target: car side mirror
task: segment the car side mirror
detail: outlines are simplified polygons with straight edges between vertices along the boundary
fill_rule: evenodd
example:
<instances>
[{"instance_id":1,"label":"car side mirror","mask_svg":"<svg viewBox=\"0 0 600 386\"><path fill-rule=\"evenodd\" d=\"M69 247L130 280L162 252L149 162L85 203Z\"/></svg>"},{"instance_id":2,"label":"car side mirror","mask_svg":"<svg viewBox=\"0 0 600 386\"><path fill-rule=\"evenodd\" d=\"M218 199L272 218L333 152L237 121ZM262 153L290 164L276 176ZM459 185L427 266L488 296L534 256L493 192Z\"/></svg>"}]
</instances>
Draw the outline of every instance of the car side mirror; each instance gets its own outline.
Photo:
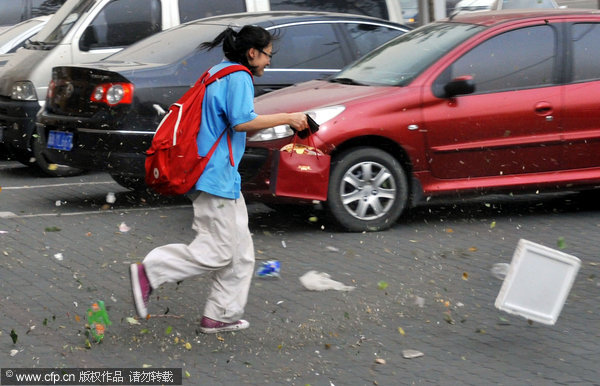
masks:
<instances>
[{"instance_id":1,"label":"car side mirror","mask_svg":"<svg viewBox=\"0 0 600 386\"><path fill-rule=\"evenodd\" d=\"M445 96L449 98L459 95L470 94L475 91L475 84L472 76L467 75L456 78L447 83L444 87Z\"/></svg>"},{"instance_id":2,"label":"car side mirror","mask_svg":"<svg viewBox=\"0 0 600 386\"><path fill-rule=\"evenodd\" d=\"M98 39L97 36L94 26L88 26L84 31L81 38L79 42L79 48L80 50L85 52L89 51L92 47L93 45L98 43Z\"/></svg>"}]
</instances>

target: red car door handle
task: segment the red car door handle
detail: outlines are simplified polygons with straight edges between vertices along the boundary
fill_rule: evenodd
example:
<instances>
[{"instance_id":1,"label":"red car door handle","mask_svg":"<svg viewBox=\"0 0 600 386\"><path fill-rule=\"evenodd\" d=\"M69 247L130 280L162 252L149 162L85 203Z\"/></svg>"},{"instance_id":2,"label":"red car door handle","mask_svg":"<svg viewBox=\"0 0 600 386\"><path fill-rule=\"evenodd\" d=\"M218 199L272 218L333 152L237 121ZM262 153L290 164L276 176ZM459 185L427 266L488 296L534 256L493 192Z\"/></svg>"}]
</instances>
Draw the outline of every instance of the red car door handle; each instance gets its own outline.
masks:
<instances>
[{"instance_id":1,"label":"red car door handle","mask_svg":"<svg viewBox=\"0 0 600 386\"><path fill-rule=\"evenodd\" d=\"M535 106L535 111L537 114L546 115L551 113L552 111L552 106L550 103L546 102L538 102Z\"/></svg>"}]
</instances>

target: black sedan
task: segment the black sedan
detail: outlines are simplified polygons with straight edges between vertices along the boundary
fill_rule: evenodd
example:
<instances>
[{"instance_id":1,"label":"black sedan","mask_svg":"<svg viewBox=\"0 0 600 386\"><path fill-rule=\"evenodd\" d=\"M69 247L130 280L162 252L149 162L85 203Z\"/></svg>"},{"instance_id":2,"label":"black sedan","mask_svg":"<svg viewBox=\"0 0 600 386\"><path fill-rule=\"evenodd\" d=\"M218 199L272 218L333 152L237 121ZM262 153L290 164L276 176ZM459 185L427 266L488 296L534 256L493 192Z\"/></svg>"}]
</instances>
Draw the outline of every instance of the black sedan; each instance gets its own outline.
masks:
<instances>
[{"instance_id":1,"label":"black sedan","mask_svg":"<svg viewBox=\"0 0 600 386\"><path fill-rule=\"evenodd\" d=\"M259 25L271 31L276 37L271 65L262 77L255 78L255 92L257 96L298 82L327 77L364 54L408 30L407 26L375 18L343 14L308 12L269 12L220 16L193 21L152 36L99 62L84 65L55 67L44 109L38 116L38 135L34 145L35 156L51 169L51 164L60 164L83 170L107 170L119 184L132 189L143 188L145 152L149 146L156 128L170 104L176 101L197 79L203 71L222 60L222 50L218 47L210 51L200 50L200 43L211 40L228 26ZM262 161L261 155L248 154L244 161L247 169Z\"/></svg>"}]
</instances>

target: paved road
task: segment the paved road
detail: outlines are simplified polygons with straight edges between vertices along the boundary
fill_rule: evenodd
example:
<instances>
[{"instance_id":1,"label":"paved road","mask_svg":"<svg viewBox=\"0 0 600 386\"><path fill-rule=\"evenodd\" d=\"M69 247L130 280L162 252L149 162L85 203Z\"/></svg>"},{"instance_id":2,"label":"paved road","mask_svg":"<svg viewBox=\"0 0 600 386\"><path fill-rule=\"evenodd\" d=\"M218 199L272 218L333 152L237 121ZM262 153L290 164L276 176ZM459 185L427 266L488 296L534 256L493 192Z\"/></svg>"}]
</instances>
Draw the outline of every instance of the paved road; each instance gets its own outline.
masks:
<instances>
[{"instance_id":1,"label":"paved road","mask_svg":"<svg viewBox=\"0 0 600 386\"><path fill-rule=\"evenodd\" d=\"M157 201L125 192L102 173L64 179L45 179L14 163L0 162L0 334L0 367L182 367L187 385L281 384L294 385L502 384L507 385L600 384L599 358L600 206L577 195L526 197L496 197L456 203L434 203L414 211L389 231L363 234L338 232L309 209L279 214L259 204L248 205L257 258L281 260L282 278L253 280L246 316L251 329L233 334L201 335L197 330L207 289L203 277L164 286L153 294L150 307L152 317L136 326L125 319L135 315L130 298L127 274L128 263L139 261L151 248L169 242L186 242L192 238L190 204L184 200ZM520 237L556 248L558 238L565 238L564 251L579 257L584 262L556 325L528 324L525 319L499 311L493 306L501 283L489 273L493 263L509 262ZM106 301L112 323L103 342L86 348L85 310L97 299ZM357 288L349 292L305 290L297 278L311 269L329 273L333 279ZM424 353L422 357L407 360L402 354L407 348ZM106 193L115 191L117 202L106 206ZM118 229L122 222L131 229L125 233ZM14 344L10 336L12 329L19 336Z\"/></svg>"}]
</instances>

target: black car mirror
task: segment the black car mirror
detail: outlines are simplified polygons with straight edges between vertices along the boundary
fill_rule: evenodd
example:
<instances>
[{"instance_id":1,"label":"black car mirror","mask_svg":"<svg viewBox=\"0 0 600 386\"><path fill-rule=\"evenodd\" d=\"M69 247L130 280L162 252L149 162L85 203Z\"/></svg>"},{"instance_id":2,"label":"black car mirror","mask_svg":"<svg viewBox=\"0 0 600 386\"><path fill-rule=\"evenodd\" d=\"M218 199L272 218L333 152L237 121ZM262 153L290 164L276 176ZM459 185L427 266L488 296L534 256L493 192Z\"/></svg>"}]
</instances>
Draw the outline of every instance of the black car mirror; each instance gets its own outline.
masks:
<instances>
[{"instance_id":1,"label":"black car mirror","mask_svg":"<svg viewBox=\"0 0 600 386\"><path fill-rule=\"evenodd\" d=\"M457 95L470 94L475 91L475 84L472 76L467 75L455 78L445 85L444 88L445 96L449 98L453 97Z\"/></svg>"},{"instance_id":2,"label":"black car mirror","mask_svg":"<svg viewBox=\"0 0 600 386\"><path fill-rule=\"evenodd\" d=\"M82 51L89 51L92 47L94 45L98 43L98 40L96 32L94 26L88 26L84 31L81 38L79 42L79 49Z\"/></svg>"}]
</instances>

